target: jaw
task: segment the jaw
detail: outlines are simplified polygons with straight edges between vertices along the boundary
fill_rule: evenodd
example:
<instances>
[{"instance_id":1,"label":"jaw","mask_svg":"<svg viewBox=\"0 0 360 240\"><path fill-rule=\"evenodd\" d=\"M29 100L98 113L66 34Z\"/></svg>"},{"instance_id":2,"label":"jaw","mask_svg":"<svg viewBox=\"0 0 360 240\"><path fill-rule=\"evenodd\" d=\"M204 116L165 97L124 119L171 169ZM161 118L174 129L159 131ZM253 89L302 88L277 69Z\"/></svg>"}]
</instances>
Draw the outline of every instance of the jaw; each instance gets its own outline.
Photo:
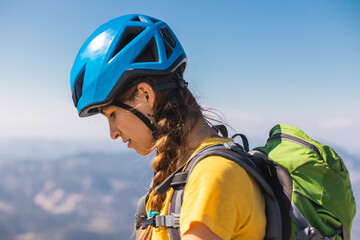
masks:
<instances>
[{"instance_id":1,"label":"jaw","mask_svg":"<svg viewBox=\"0 0 360 240\"><path fill-rule=\"evenodd\" d=\"M150 151L143 151L137 150L135 149L136 152L140 155L145 156L150 154L152 152Z\"/></svg>"},{"instance_id":2,"label":"jaw","mask_svg":"<svg viewBox=\"0 0 360 240\"><path fill-rule=\"evenodd\" d=\"M144 156L148 155L152 152L152 148L151 147L145 148L147 147L143 147L139 148L135 146L130 147L133 148L134 148L135 151L140 155Z\"/></svg>"}]
</instances>

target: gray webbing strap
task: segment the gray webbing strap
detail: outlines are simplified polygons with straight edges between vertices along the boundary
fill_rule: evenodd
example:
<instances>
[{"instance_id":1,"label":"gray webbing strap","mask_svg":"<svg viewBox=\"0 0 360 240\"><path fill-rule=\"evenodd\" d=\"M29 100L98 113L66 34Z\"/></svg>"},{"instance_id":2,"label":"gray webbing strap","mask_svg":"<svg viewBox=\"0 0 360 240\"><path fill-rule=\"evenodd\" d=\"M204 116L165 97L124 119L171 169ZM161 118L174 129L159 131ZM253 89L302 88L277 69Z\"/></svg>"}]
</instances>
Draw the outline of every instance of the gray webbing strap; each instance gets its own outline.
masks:
<instances>
[{"instance_id":1,"label":"gray webbing strap","mask_svg":"<svg viewBox=\"0 0 360 240\"><path fill-rule=\"evenodd\" d=\"M310 240L308 239L314 240L318 240L323 239L323 237L318 230L312 227L299 210L294 203L295 202L291 202L290 213L291 218L297 226L299 229L296 240Z\"/></svg>"},{"instance_id":2,"label":"gray webbing strap","mask_svg":"<svg viewBox=\"0 0 360 240\"><path fill-rule=\"evenodd\" d=\"M174 191L171 201L169 205L169 214L175 214L175 216L180 216L180 212L182 203L182 198L184 185ZM181 240L180 232L179 228L170 227L168 230L169 234L170 240Z\"/></svg>"},{"instance_id":3,"label":"gray webbing strap","mask_svg":"<svg viewBox=\"0 0 360 240\"><path fill-rule=\"evenodd\" d=\"M181 190L177 191L177 193L175 201L175 212L176 214L180 214L182 203L183 195L183 191L184 191L182 188Z\"/></svg>"},{"instance_id":4,"label":"gray webbing strap","mask_svg":"<svg viewBox=\"0 0 360 240\"><path fill-rule=\"evenodd\" d=\"M180 185L182 184L186 184L187 180L188 172L183 172L175 174L171 183L170 186Z\"/></svg>"},{"instance_id":5,"label":"gray webbing strap","mask_svg":"<svg viewBox=\"0 0 360 240\"><path fill-rule=\"evenodd\" d=\"M349 234L348 234L347 230L346 230L344 225L342 225L342 234L343 240L347 240L351 239L349 238Z\"/></svg>"},{"instance_id":6,"label":"gray webbing strap","mask_svg":"<svg viewBox=\"0 0 360 240\"><path fill-rule=\"evenodd\" d=\"M302 214L293 202L291 202L290 214L291 218L300 230L301 229L305 229L312 226L309 223Z\"/></svg>"},{"instance_id":7,"label":"gray webbing strap","mask_svg":"<svg viewBox=\"0 0 360 240\"><path fill-rule=\"evenodd\" d=\"M172 230L172 228L168 228L169 239L172 240L179 240L177 239L176 238L176 236L175 238ZM180 232L179 229L173 229L176 230L179 232ZM178 239L181 240L181 238Z\"/></svg>"},{"instance_id":8,"label":"gray webbing strap","mask_svg":"<svg viewBox=\"0 0 360 240\"><path fill-rule=\"evenodd\" d=\"M175 175L180 174L181 176L181 173L186 164L186 163L183 165L174 172L167 178L158 186L155 188L155 192L156 191L161 195L165 194L169 188L170 188L172 183L175 176ZM180 178L179 176L178 178Z\"/></svg>"},{"instance_id":9,"label":"gray webbing strap","mask_svg":"<svg viewBox=\"0 0 360 240\"><path fill-rule=\"evenodd\" d=\"M266 192L268 194L273 198L276 199L275 195L273 191L269 185L259 172L256 170L255 165L251 160L248 160L248 158L244 156L240 161L239 157L240 153L234 151L228 148L227 147L226 149L224 145L219 145L213 147L207 151L202 153L198 158L194 159L194 163L191 167L188 177L189 179L190 174L197 163L203 159L210 156L218 156L223 157L229 160L233 161L239 165L252 175L259 183L263 188Z\"/></svg>"}]
</instances>

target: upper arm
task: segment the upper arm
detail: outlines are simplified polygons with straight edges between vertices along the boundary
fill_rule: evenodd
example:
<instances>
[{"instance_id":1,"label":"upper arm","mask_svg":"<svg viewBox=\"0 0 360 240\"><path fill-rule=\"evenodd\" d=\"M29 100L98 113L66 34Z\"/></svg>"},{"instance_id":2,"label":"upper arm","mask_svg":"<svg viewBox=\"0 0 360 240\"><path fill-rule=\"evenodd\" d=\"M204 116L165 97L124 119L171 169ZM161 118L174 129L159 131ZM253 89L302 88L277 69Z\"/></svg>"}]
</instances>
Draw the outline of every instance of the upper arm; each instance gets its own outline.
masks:
<instances>
[{"instance_id":1,"label":"upper arm","mask_svg":"<svg viewBox=\"0 0 360 240\"><path fill-rule=\"evenodd\" d=\"M209 229L205 224L199 222L195 222L191 224L189 230L183 234L181 239L184 240L222 240L222 239Z\"/></svg>"}]
</instances>

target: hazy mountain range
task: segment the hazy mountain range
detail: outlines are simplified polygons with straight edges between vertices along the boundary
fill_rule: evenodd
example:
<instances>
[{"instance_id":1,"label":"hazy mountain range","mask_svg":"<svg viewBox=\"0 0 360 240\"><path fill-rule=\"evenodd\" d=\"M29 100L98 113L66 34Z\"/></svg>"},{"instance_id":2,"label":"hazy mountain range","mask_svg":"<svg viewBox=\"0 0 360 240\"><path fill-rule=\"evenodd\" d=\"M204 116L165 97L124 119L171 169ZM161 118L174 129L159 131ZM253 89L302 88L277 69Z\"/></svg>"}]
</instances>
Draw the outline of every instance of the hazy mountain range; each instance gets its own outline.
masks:
<instances>
[{"instance_id":1,"label":"hazy mountain range","mask_svg":"<svg viewBox=\"0 0 360 240\"><path fill-rule=\"evenodd\" d=\"M87 153L75 153L81 149L65 148L60 142L47 144L43 142L36 147L25 149L18 145L18 152L13 152L12 144L1 145L0 154L0 240L7 240L93 240L120 240L133 239L133 221L138 198L145 193L150 181L152 174L149 157L140 157L133 152L121 151L107 151L95 145L88 145ZM357 200L360 196L360 158L338 150L351 174L354 193ZM358 215L353 224L352 239L360 239L360 220ZM95 151L90 151L91 147Z\"/></svg>"},{"instance_id":2,"label":"hazy mountain range","mask_svg":"<svg viewBox=\"0 0 360 240\"><path fill-rule=\"evenodd\" d=\"M47 161L40 161L29 159L24 160L2 161L0 165L0 240L10 239L19 240L101 240L130 239L132 235L134 215L138 198L145 194L152 174L147 159L138 159L134 154L126 153L116 154L94 153L86 153L65 157L57 160Z\"/></svg>"}]
</instances>

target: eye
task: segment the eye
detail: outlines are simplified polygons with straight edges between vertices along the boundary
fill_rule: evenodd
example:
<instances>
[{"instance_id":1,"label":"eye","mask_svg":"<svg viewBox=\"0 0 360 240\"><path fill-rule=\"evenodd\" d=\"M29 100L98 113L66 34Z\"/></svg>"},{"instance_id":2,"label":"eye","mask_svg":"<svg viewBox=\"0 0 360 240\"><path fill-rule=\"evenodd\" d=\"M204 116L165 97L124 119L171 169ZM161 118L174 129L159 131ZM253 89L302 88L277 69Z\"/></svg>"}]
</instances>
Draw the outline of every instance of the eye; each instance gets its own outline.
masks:
<instances>
[{"instance_id":1,"label":"eye","mask_svg":"<svg viewBox=\"0 0 360 240\"><path fill-rule=\"evenodd\" d=\"M113 112L109 115L110 117L111 118L115 117L115 112Z\"/></svg>"}]
</instances>

